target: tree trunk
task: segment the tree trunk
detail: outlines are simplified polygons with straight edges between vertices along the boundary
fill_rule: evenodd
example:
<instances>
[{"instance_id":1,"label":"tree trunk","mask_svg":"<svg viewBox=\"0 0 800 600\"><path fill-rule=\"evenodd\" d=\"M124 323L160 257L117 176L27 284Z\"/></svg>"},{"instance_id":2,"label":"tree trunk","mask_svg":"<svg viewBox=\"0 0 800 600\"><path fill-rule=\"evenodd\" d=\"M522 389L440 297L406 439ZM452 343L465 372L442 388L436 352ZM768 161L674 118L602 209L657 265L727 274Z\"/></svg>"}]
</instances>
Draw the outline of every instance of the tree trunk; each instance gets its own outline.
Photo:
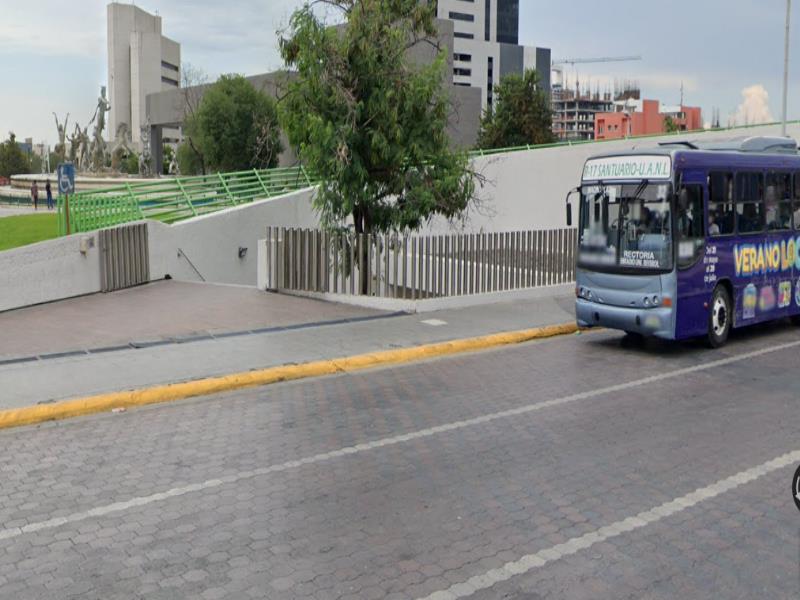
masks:
<instances>
[{"instance_id":1,"label":"tree trunk","mask_svg":"<svg viewBox=\"0 0 800 600\"><path fill-rule=\"evenodd\" d=\"M369 295L370 287L368 263L370 255L369 251L370 243L370 224L367 210L357 205L353 209L353 217L356 236L356 249L357 263L359 266L359 290L361 295Z\"/></svg>"}]
</instances>

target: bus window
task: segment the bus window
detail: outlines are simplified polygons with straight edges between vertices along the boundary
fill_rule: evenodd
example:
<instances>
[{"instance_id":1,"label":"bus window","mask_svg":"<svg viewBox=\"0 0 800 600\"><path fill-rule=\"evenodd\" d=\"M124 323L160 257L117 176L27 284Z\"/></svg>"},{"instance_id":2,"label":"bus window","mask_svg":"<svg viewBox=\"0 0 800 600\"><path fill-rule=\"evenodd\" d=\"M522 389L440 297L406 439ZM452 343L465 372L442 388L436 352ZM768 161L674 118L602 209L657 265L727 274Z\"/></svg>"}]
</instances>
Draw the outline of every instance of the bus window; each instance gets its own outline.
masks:
<instances>
[{"instance_id":1,"label":"bus window","mask_svg":"<svg viewBox=\"0 0 800 600\"><path fill-rule=\"evenodd\" d=\"M681 187L676 197L676 221L678 244L678 267L687 267L695 263L702 256L705 240L705 229L703 223L703 204L702 185L686 185Z\"/></svg>"},{"instance_id":2,"label":"bus window","mask_svg":"<svg viewBox=\"0 0 800 600\"><path fill-rule=\"evenodd\" d=\"M765 215L763 197L763 173L737 173L736 178L735 192L737 232L745 234L765 231Z\"/></svg>"},{"instance_id":3,"label":"bus window","mask_svg":"<svg viewBox=\"0 0 800 600\"><path fill-rule=\"evenodd\" d=\"M794 177L793 196L794 225L796 229L800 229L800 173L795 173Z\"/></svg>"},{"instance_id":4,"label":"bus window","mask_svg":"<svg viewBox=\"0 0 800 600\"><path fill-rule=\"evenodd\" d=\"M708 177L709 197L709 220L708 233L710 237L734 234L734 227L733 178L731 173L711 172Z\"/></svg>"},{"instance_id":5,"label":"bus window","mask_svg":"<svg viewBox=\"0 0 800 600\"><path fill-rule=\"evenodd\" d=\"M767 177L767 183L765 193L766 221L768 230L781 230L790 229L792 225L792 202L790 194L791 188L789 174L783 173L769 173Z\"/></svg>"}]
</instances>

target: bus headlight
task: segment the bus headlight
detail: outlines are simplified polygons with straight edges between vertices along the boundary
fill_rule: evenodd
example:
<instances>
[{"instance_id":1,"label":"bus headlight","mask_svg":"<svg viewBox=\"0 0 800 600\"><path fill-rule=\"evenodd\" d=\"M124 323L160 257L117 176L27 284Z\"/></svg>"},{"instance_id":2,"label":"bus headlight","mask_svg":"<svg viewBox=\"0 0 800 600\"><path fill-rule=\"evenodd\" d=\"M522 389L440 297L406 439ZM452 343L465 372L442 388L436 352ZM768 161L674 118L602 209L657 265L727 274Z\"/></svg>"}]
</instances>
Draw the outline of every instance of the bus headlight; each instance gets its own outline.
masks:
<instances>
[{"instance_id":1,"label":"bus headlight","mask_svg":"<svg viewBox=\"0 0 800 600\"><path fill-rule=\"evenodd\" d=\"M653 306L658 306L660 303L659 297L656 294L652 299Z\"/></svg>"},{"instance_id":2,"label":"bus headlight","mask_svg":"<svg viewBox=\"0 0 800 600\"><path fill-rule=\"evenodd\" d=\"M650 305L650 299L647 297L645 297L643 301L645 307L649 307Z\"/></svg>"}]
</instances>

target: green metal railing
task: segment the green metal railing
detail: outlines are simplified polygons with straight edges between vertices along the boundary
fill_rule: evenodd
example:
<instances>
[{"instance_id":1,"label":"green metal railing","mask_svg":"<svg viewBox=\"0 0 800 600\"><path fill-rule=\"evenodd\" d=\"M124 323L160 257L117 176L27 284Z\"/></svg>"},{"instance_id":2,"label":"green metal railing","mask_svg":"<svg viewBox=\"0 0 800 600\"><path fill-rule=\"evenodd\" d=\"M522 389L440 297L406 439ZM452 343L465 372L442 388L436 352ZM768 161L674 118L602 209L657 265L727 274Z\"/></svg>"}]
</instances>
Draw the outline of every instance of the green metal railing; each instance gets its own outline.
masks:
<instances>
[{"instance_id":1,"label":"green metal railing","mask_svg":"<svg viewBox=\"0 0 800 600\"><path fill-rule=\"evenodd\" d=\"M269 198L312 186L316 183L303 167L294 167L212 174L192 177L166 178L155 181L131 182L107 188L89 190L75 194L68 199L70 233L86 232L143 219L152 219L170 223L260 199ZM67 234L67 217L64 197L59 197L58 202L58 226L60 235Z\"/></svg>"},{"instance_id":2,"label":"green metal railing","mask_svg":"<svg viewBox=\"0 0 800 600\"><path fill-rule=\"evenodd\" d=\"M81 192L69 198L69 229L71 233L90 231L143 219L153 219L169 223L260 199L276 196L315 185L318 180L301 167L297 167L212 174L192 177L170 178L139 183L132 182L112 187ZM472 158L512 152L620 141L621 140L584 140L471 151ZM683 136L695 133L732 131L780 124L780 122L719 129L675 132L670 135ZM68 229L63 198L58 198L59 235L65 235ZM661 137L671 134L659 134L623 138L633 140ZM789 124L798 124L800 121L790 121Z\"/></svg>"}]
</instances>

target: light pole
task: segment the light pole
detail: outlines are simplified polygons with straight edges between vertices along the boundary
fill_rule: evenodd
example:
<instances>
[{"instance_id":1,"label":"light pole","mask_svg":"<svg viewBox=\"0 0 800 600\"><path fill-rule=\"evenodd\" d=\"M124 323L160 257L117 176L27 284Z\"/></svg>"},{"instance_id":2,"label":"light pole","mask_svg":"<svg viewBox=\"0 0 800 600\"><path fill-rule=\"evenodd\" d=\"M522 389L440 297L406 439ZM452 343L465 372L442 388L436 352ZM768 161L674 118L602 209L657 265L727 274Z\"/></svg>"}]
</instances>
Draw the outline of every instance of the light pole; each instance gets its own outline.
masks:
<instances>
[{"instance_id":1,"label":"light pole","mask_svg":"<svg viewBox=\"0 0 800 600\"><path fill-rule=\"evenodd\" d=\"M791 0L786 0L786 7L785 32L784 63L783 91L782 112L782 136L786 137L787 111L788 81L789 40L790 30Z\"/></svg>"}]
</instances>

